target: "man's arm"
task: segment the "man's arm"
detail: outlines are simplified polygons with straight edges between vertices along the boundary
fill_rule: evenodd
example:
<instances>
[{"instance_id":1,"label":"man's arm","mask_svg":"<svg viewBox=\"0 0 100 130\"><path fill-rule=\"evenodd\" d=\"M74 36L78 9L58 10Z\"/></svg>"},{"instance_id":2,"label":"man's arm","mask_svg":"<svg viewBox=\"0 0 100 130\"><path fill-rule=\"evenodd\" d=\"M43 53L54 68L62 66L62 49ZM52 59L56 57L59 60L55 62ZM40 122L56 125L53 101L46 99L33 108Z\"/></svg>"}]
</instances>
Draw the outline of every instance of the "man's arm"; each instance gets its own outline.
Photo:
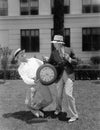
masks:
<instances>
[{"instance_id":1,"label":"man's arm","mask_svg":"<svg viewBox=\"0 0 100 130\"><path fill-rule=\"evenodd\" d=\"M65 59L71 63L77 63L77 59L76 59L74 51L70 48L65 48ZM67 53L67 51L68 51L68 52Z\"/></svg>"},{"instance_id":2,"label":"man's arm","mask_svg":"<svg viewBox=\"0 0 100 130\"><path fill-rule=\"evenodd\" d=\"M21 72L19 68L18 70L19 74L24 82L29 85L34 85L35 84L35 80L28 77L26 73L25 72Z\"/></svg>"}]
</instances>

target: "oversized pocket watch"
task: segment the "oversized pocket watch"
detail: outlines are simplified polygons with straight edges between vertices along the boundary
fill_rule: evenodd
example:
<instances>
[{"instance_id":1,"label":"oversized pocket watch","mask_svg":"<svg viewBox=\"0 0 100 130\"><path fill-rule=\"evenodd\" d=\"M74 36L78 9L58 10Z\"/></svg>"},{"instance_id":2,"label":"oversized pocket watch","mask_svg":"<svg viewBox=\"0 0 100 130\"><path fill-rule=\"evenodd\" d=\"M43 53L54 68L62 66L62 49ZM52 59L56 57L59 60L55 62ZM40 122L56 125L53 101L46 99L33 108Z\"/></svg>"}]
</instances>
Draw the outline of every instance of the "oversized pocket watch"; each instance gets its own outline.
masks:
<instances>
[{"instance_id":1,"label":"oversized pocket watch","mask_svg":"<svg viewBox=\"0 0 100 130\"><path fill-rule=\"evenodd\" d=\"M53 65L49 64L44 64L40 66L37 71L36 76L37 74L37 80L38 78L40 82L44 85L49 85L53 83L55 82L53 81L55 81L57 77L57 73L56 69Z\"/></svg>"}]
</instances>

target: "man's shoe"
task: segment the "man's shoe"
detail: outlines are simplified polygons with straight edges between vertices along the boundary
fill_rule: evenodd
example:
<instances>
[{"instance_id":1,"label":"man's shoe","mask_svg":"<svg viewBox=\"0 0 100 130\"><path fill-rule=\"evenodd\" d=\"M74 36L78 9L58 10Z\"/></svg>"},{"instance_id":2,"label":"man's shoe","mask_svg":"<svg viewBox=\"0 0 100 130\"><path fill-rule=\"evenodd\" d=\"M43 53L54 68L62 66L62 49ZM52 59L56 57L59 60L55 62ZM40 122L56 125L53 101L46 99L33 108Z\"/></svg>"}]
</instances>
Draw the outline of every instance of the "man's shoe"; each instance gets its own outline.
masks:
<instances>
[{"instance_id":1,"label":"man's shoe","mask_svg":"<svg viewBox=\"0 0 100 130\"><path fill-rule=\"evenodd\" d=\"M54 114L57 115L61 112L59 110L55 110Z\"/></svg>"},{"instance_id":2,"label":"man's shoe","mask_svg":"<svg viewBox=\"0 0 100 130\"><path fill-rule=\"evenodd\" d=\"M68 123L74 122L74 121L78 120L78 117L71 117L70 119L69 117Z\"/></svg>"},{"instance_id":3,"label":"man's shoe","mask_svg":"<svg viewBox=\"0 0 100 130\"><path fill-rule=\"evenodd\" d=\"M44 113L38 110L32 110L31 112L37 117L44 117Z\"/></svg>"}]
</instances>

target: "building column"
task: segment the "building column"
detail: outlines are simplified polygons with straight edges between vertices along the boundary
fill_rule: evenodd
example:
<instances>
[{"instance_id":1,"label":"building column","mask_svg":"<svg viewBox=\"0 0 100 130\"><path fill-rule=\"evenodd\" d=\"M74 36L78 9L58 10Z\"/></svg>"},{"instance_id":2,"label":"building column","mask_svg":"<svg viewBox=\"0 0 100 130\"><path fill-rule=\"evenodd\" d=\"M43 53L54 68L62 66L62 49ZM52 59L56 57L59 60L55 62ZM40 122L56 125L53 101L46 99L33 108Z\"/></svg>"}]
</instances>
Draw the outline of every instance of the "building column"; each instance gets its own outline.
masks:
<instances>
[{"instance_id":1,"label":"building column","mask_svg":"<svg viewBox=\"0 0 100 130\"><path fill-rule=\"evenodd\" d=\"M70 14L81 14L82 12L82 1L80 0L70 0Z\"/></svg>"},{"instance_id":2,"label":"building column","mask_svg":"<svg viewBox=\"0 0 100 130\"><path fill-rule=\"evenodd\" d=\"M50 0L39 0L39 15L50 15L51 13L51 5Z\"/></svg>"},{"instance_id":3,"label":"building column","mask_svg":"<svg viewBox=\"0 0 100 130\"><path fill-rule=\"evenodd\" d=\"M19 10L20 12L20 2L19 4L20 0L8 0L8 16L19 16L20 14Z\"/></svg>"}]
</instances>

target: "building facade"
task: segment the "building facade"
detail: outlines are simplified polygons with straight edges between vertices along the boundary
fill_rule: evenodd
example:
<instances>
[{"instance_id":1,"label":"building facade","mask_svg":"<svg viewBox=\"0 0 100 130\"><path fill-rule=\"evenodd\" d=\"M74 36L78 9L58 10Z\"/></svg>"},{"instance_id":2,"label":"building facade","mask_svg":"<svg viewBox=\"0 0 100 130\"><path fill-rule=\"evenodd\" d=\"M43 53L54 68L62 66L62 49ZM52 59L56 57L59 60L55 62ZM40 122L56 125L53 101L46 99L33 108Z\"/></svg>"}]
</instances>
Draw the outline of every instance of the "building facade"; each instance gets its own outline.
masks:
<instances>
[{"instance_id":1,"label":"building facade","mask_svg":"<svg viewBox=\"0 0 100 130\"><path fill-rule=\"evenodd\" d=\"M21 47L21 48L26 50L26 53L28 57L36 56L36 57L40 59L44 56L49 56L51 51L51 46L50 42L52 38L53 22L53 13L54 5L53 0L0 0L0 45L3 46L7 46L12 49L15 50ZM89 60L91 56L96 56L100 55L100 0L64 0L64 26L65 42L68 42L68 46L72 47L77 57L81 58L83 60Z\"/></svg>"}]
</instances>

